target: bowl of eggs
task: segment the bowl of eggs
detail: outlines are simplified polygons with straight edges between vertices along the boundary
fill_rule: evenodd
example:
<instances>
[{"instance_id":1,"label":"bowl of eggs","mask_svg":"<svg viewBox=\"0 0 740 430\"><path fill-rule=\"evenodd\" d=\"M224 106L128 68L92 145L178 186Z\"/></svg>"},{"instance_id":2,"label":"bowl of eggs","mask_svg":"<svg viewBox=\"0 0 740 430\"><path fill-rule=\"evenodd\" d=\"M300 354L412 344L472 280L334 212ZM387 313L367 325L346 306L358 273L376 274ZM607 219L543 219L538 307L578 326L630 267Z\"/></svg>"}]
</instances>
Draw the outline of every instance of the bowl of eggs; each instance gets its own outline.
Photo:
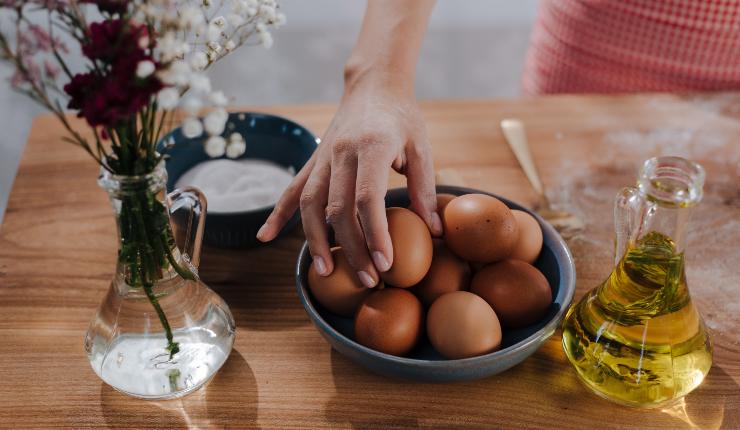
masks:
<instances>
[{"instance_id":1,"label":"bowl of eggs","mask_svg":"<svg viewBox=\"0 0 740 430\"><path fill-rule=\"evenodd\" d=\"M437 186L438 209L444 226L443 238L433 238L423 220L406 207L410 204L406 188L390 190L386 197L388 226L394 252L391 270L381 274L382 283L374 289L364 288L348 263L341 247L333 246L334 271L326 278L316 273L306 244L299 254L296 272L298 295L311 320L324 338L342 355L376 373L392 377L429 382L450 382L484 378L509 369L533 354L555 331L572 301L575 289L575 266L567 245L551 225L520 205L489 193L461 187Z\"/></svg>"}]
</instances>

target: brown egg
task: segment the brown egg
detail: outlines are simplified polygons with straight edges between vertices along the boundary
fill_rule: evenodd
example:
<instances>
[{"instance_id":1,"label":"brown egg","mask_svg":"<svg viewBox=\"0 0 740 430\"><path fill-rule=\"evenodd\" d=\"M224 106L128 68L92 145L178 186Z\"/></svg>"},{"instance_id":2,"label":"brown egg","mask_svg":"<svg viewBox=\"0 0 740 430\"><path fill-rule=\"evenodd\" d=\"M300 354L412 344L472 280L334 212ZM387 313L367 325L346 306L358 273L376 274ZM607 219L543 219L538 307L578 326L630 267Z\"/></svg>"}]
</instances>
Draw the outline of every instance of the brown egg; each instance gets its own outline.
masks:
<instances>
[{"instance_id":1,"label":"brown egg","mask_svg":"<svg viewBox=\"0 0 740 430\"><path fill-rule=\"evenodd\" d=\"M482 297L495 311L503 326L515 328L527 326L540 320L548 309L552 301L552 293L549 285L543 274L533 266L520 260L505 260L490 265L475 274L472 281L470 291Z\"/></svg>"},{"instance_id":2,"label":"brown egg","mask_svg":"<svg viewBox=\"0 0 740 430\"><path fill-rule=\"evenodd\" d=\"M459 291L441 295L430 307L427 318L427 333L431 343L440 354L449 359L456 359L472 357L488 353L499 348L502 338L501 326L494 310L481 298L467 291Z\"/></svg>"},{"instance_id":3,"label":"brown egg","mask_svg":"<svg viewBox=\"0 0 740 430\"><path fill-rule=\"evenodd\" d=\"M518 231L516 221L508 207L499 200L491 196L480 194L467 194L456 198L449 203L445 209L444 220L445 239L449 248L460 257L471 262L489 263L507 258L516 246L518 238Z\"/></svg>"},{"instance_id":4,"label":"brown egg","mask_svg":"<svg viewBox=\"0 0 740 430\"><path fill-rule=\"evenodd\" d=\"M518 210L511 210L517 222L519 233L519 238L516 246L509 257L510 258L524 261L531 264L538 258L543 244L543 234L540 225L533 216L526 212Z\"/></svg>"},{"instance_id":5,"label":"brown egg","mask_svg":"<svg viewBox=\"0 0 740 430\"><path fill-rule=\"evenodd\" d=\"M471 275L470 267L468 263L458 257L447 248L443 240L439 239L434 239L434 244L433 259L429 270L420 283L413 287L412 292L417 295L424 305L428 307L441 295L446 293L468 289Z\"/></svg>"},{"instance_id":6,"label":"brown egg","mask_svg":"<svg viewBox=\"0 0 740 430\"><path fill-rule=\"evenodd\" d=\"M354 331L357 342L365 346L384 353L400 356L407 354L414 347L422 332L423 326L423 308L421 302L409 291L402 289L389 287L372 292L359 307L355 317Z\"/></svg>"},{"instance_id":7,"label":"brown egg","mask_svg":"<svg viewBox=\"0 0 740 430\"><path fill-rule=\"evenodd\" d=\"M443 216L444 209L448 203L452 200L457 197L456 195L447 193L439 193L436 195L437 207L437 212L440 216Z\"/></svg>"},{"instance_id":8,"label":"brown egg","mask_svg":"<svg viewBox=\"0 0 740 430\"><path fill-rule=\"evenodd\" d=\"M308 283L309 289L316 300L329 311L339 315L349 317L353 316L361 302L373 291L363 286L356 275L356 271L351 268L340 246L331 249L334 265L334 269L329 276L320 276L312 263L308 271Z\"/></svg>"},{"instance_id":9,"label":"brown egg","mask_svg":"<svg viewBox=\"0 0 740 430\"><path fill-rule=\"evenodd\" d=\"M433 247L431 234L425 222L411 210L396 207L386 209L389 232L393 248L393 260L391 269L380 274L383 281L392 286L403 288L408 288L420 282L427 272L431 264L433 253Z\"/></svg>"},{"instance_id":10,"label":"brown egg","mask_svg":"<svg viewBox=\"0 0 740 430\"><path fill-rule=\"evenodd\" d=\"M437 212L442 219L444 215L444 210L449 202L456 198L457 196L452 194L446 193L440 193L436 195L437 205Z\"/></svg>"}]
</instances>

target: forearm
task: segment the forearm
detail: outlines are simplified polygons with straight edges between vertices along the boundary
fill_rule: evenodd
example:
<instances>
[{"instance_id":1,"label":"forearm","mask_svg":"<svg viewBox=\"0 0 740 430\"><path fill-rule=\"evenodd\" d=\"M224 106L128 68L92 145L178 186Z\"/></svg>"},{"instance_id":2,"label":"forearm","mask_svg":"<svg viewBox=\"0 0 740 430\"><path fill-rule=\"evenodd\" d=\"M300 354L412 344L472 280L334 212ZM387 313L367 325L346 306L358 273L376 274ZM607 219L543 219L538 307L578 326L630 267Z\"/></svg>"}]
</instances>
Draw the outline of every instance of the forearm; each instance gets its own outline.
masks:
<instances>
[{"instance_id":1,"label":"forearm","mask_svg":"<svg viewBox=\"0 0 740 430\"><path fill-rule=\"evenodd\" d=\"M434 0L368 0L367 7L358 41L345 67L345 87L349 89L361 82L371 81L387 88L412 93L415 79L416 65L430 15L434 4Z\"/></svg>"}]
</instances>

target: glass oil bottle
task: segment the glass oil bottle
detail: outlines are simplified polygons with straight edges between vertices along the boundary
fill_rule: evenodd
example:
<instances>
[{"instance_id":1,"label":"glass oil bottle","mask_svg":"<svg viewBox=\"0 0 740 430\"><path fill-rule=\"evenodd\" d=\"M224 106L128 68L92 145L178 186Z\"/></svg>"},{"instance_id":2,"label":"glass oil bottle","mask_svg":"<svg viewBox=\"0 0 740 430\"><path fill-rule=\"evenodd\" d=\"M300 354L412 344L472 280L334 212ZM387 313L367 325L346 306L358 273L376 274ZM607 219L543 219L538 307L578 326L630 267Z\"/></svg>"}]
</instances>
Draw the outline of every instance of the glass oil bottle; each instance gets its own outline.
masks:
<instances>
[{"instance_id":1,"label":"glass oil bottle","mask_svg":"<svg viewBox=\"0 0 740 430\"><path fill-rule=\"evenodd\" d=\"M712 349L704 323L692 301L687 286L684 265L687 224L692 209L701 199L705 172L700 165L678 157L659 157L646 161L639 176L637 187L624 188L618 195L615 204L616 250L615 267L607 279L570 308L563 323L563 344L565 352L583 382L596 393L606 398L629 406L654 407L685 396L702 382L712 364Z\"/></svg>"}]
</instances>

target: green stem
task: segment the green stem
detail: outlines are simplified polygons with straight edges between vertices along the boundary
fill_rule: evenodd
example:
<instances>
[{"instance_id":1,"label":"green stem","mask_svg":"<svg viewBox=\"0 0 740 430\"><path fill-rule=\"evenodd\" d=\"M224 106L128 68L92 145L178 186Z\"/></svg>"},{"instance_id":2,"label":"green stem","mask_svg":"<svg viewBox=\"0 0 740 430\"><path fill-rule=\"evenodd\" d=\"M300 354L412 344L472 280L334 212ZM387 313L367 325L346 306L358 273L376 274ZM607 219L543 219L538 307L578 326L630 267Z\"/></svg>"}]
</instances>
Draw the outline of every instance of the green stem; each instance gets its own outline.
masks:
<instances>
[{"instance_id":1,"label":"green stem","mask_svg":"<svg viewBox=\"0 0 740 430\"><path fill-rule=\"evenodd\" d=\"M150 283L144 283L143 288L150 302L155 310L164 329L168 343L166 349L170 355L170 360L179 350L179 343L173 341L172 331L166 316L160 305L156 296L152 290L153 285Z\"/></svg>"},{"instance_id":2,"label":"green stem","mask_svg":"<svg viewBox=\"0 0 740 430\"><path fill-rule=\"evenodd\" d=\"M119 261L127 270L127 283L133 287L142 287L157 314L167 339L167 350L172 358L179 350L179 345L174 341L171 327L153 289L164 274L168 265L184 279L192 280L196 279L196 275L184 265L180 264L173 255L174 241L169 225L169 220L166 207L157 197L146 182L142 182L137 189L122 189L121 206L119 217L121 247L119 253Z\"/></svg>"}]
</instances>

